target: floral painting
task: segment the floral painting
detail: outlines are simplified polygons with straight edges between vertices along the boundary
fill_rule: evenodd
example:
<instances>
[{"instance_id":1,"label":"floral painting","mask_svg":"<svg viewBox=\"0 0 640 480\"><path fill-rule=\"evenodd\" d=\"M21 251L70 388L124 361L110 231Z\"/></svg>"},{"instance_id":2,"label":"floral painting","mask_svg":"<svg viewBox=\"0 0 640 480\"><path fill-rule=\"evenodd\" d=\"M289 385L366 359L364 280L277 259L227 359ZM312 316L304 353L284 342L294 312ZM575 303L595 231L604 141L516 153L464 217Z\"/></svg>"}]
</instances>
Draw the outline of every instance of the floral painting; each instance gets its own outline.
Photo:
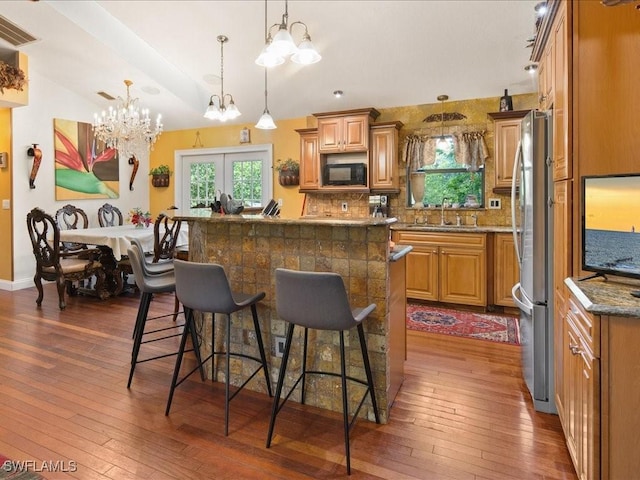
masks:
<instances>
[{"instance_id":1,"label":"floral painting","mask_svg":"<svg viewBox=\"0 0 640 480\"><path fill-rule=\"evenodd\" d=\"M94 138L92 124L60 119L54 119L55 177L56 200L86 199L93 198L119 198L119 170L117 150L110 148L105 148L103 144Z\"/></svg>"}]
</instances>

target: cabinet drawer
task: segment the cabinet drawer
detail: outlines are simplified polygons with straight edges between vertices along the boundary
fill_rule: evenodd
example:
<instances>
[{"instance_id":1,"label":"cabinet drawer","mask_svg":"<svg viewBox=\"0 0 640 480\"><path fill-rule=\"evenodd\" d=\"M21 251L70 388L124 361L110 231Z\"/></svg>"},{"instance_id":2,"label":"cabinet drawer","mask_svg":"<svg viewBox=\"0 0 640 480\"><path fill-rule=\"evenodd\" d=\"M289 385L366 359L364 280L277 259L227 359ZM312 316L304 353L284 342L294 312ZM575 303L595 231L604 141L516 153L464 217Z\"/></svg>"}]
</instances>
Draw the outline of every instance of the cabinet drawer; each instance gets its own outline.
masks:
<instances>
[{"instance_id":1,"label":"cabinet drawer","mask_svg":"<svg viewBox=\"0 0 640 480\"><path fill-rule=\"evenodd\" d=\"M584 340L586 345L593 353L596 358L600 358L600 316L594 316L584 310L572 297L568 302L568 307L567 316L580 332Z\"/></svg>"},{"instance_id":2,"label":"cabinet drawer","mask_svg":"<svg viewBox=\"0 0 640 480\"><path fill-rule=\"evenodd\" d=\"M464 233L459 234L440 232L434 233L428 232L406 231L402 230L397 232L397 243L416 245L436 245L445 247L450 246L463 246L485 248L486 244L486 234Z\"/></svg>"}]
</instances>

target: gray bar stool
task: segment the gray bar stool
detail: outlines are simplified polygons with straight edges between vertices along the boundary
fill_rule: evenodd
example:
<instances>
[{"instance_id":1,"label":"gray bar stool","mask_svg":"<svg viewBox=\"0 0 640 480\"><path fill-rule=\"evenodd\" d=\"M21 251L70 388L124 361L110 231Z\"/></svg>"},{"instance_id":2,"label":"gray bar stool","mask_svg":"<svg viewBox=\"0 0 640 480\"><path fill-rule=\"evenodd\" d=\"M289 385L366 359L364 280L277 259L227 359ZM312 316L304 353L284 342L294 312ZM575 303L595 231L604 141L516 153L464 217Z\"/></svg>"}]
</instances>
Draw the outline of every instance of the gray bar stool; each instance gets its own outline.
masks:
<instances>
[{"instance_id":1,"label":"gray bar stool","mask_svg":"<svg viewBox=\"0 0 640 480\"><path fill-rule=\"evenodd\" d=\"M229 403L257 373L263 369L269 396L272 396L271 386L265 352L256 307L257 303L265 297L265 293L249 294L232 292L226 275L222 266L215 264L198 263L174 259L177 297L184 307L186 320L179 352L177 358L165 414L169 414L175 388L205 363L216 355L224 355L226 363L225 368L225 437L228 433ZM194 311L213 314L212 337L212 352L207 358L199 360L199 365L178 381L183 351L189 334L195 331L194 320ZM231 335L231 314L250 306L260 357L230 351ZM231 394L230 389L230 356L249 359L259 363L259 367ZM225 351L215 351L215 313L226 315L226 330Z\"/></svg>"},{"instance_id":2,"label":"gray bar stool","mask_svg":"<svg viewBox=\"0 0 640 480\"><path fill-rule=\"evenodd\" d=\"M297 271L278 268L275 273L276 285L276 307L279 318L289 323L286 335L286 341L274 399L266 447L270 448L276 417L297 385L302 381L301 403L305 404L305 382L307 374L317 374L341 377L342 389L344 431L347 471L350 475L350 456L349 433L368 394L370 395L376 423L380 423L372 375L362 323L376 307L374 303L364 308L351 309L342 277L338 273ZM314 329L339 331L340 337L341 373L325 371L306 370L308 329ZM294 329L296 325L304 328L304 337L301 373L280 404L280 398L284 383ZM357 328L366 376L366 381L346 375L344 332L355 327ZM367 387L350 423L348 406L347 379Z\"/></svg>"},{"instance_id":3,"label":"gray bar stool","mask_svg":"<svg viewBox=\"0 0 640 480\"><path fill-rule=\"evenodd\" d=\"M154 294L159 293L171 293L175 291L175 278L173 270L160 274L152 274L147 271L145 265L144 253L133 243L132 247L127 250L136 283L140 292L140 301L133 334L134 341L133 345L130 372L127 387L130 388L136 365L145 362L178 354L177 351L158 355L140 360L138 358L142 344L156 342L181 335L177 330L185 324L176 324L168 327L145 330L147 321L173 316L174 313L152 317L148 317L149 308ZM194 348L189 350L195 352L196 358L200 361L200 353L197 344L197 337L193 331L192 338ZM165 335L161 333L172 330L176 332ZM144 340L145 336L151 336L150 340ZM204 379L204 371L201 367L201 374Z\"/></svg>"}]
</instances>

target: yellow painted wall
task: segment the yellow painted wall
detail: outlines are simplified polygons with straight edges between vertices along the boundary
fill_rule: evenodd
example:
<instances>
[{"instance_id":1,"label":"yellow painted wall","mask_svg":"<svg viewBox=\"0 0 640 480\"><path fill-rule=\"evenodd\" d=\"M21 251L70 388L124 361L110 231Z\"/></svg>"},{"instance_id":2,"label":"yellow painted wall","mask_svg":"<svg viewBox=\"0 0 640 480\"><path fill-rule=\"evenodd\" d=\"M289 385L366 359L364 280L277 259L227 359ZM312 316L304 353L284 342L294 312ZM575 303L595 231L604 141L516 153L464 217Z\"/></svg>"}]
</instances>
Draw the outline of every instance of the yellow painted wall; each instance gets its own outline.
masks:
<instances>
[{"instance_id":1,"label":"yellow painted wall","mask_svg":"<svg viewBox=\"0 0 640 480\"><path fill-rule=\"evenodd\" d=\"M0 168L0 199L10 199L12 202L12 190L11 177L12 165L11 142L12 127L11 120L11 109L7 108L0 108L0 152L8 152L8 164L6 168ZM0 280L5 280L9 281L13 280L12 248L12 223L11 210L0 209Z\"/></svg>"},{"instance_id":2,"label":"yellow painted wall","mask_svg":"<svg viewBox=\"0 0 640 480\"><path fill-rule=\"evenodd\" d=\"M296 129L307 128L308 124L307 118L276 120L277 130L260 130L255 128L253 123L249 124L216 126L205 128L165 132L159 137L153 150L150 155L150 168L163 164L168 164L174 170L174 151L179 150L240 146L240 131L245 127L250 129L251 144L273 144L273 159L274 163L279 159L291 158L299 161L300 154L299 139ZM298 186L284 187L278 184L277 173L274 169L273 174L273 199L282 198L283 202L281 213L283 217L300 217L304 196L298 192ZM169 187L156 188L150 185L151 179L146 172L138 172L141 178L146 175L150 186L150 204L151 212L154 217L160 212L174 204L175 187L173 176ZM199 140L196 139L199 131Z\"/></svg>"}]
</instances>

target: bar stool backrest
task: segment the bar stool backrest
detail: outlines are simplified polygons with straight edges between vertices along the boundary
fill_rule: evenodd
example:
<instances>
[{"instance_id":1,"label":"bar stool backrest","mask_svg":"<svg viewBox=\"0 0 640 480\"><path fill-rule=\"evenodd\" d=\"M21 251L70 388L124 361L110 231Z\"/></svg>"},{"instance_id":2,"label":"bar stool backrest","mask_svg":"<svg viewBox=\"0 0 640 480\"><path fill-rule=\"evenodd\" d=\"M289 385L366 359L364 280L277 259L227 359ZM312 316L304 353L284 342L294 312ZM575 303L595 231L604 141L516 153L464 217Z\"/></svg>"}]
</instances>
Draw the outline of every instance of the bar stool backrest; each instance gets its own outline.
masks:
<instances>
[{"instance_id":1,"label":"bar stool backrest","mask_svg":"<svg viewBox=\"0 0 640 480\"><path fill-rule=\"evenodd\" d=\"M238 310L239 306L234 300L228 280L222 265L214 264L193 262L174 259L174 267L176 282L176 295L184 307L201 312L212 312L224 314L230 314Z\"/></svg>"},{"instance_id":2,"label":"bar stool backrest","mask_svg":"<svg viewBox=\"0 0 640 480\"><path fill-rule=\"evenodd\" d=\"M288 322L308 328L324 330L345 330L353 328L357 325L351 309L342 277L338 273L300 271L277 268L276 273L276 307L279 318Z\"/></svg>"}]
</instances>

